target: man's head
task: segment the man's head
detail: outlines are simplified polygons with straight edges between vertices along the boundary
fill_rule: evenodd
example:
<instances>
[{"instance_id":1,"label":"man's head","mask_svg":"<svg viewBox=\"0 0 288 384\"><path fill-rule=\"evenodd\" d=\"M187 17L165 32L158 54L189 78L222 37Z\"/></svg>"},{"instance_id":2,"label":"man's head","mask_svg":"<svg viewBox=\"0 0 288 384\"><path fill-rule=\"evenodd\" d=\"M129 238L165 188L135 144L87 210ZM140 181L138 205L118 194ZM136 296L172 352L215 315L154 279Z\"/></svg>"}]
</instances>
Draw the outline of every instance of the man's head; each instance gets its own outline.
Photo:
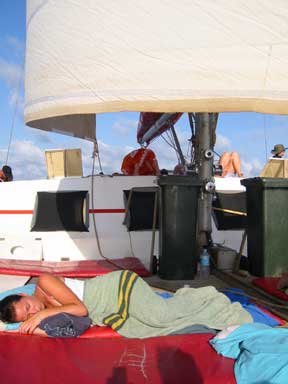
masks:
<instances>
[{"instance_id":1,"label":"man's head","mask_svg":"<svg viewBox=\"0 0 288 384\"><path fill-rule=\"evenodd\" d=\"M1 176L2 181L11 181L13 180L13 176L11 167L7 165L4 165L2 168L0 178Z\"/></svg>"},{"instance_id":2,"label":"man's head","mask_svg":"<svg viewBox=\"0 0 288 384\"><path fill-rule=\"evenodd\" d=\"M275 147L271 150L271 152L275 157L284 157L286 148L285 148L283 144L277 144L273 146Z\"/></svg>"},{"instance_id":3,"label":"man's head","mask_svg":"<svg viewBox=\"0 0 288 384\"><path fill-rule=\"evenodd\" d=\"M11 295L4 298L0 303L0 319L5 322L9 323L20 322L27 320L30 317L44 308L44 304L38 300L35 296L30 296L23 294L18 295Z\"/></svg>"}]
</instances>

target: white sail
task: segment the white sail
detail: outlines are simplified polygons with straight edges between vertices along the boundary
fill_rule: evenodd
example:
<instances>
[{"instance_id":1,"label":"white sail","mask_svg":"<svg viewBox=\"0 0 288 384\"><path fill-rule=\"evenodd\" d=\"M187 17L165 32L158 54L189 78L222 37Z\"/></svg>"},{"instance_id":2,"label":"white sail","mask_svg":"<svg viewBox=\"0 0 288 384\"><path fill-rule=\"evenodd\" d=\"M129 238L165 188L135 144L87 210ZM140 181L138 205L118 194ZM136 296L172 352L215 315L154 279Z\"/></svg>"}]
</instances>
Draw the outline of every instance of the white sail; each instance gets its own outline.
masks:
<instances>
[{"instance_id":1,"label":"white sail","mask_svg":"<svg viewBox=\"0 0 288 384\"><path fill-rule=\"evenodd\" d=\"M249 111L283 114L288 114L288 0L144 0L27 0L27 32L25 120L28 125L44 129L71 130L72 135L82 127L94 127L94 113L126 111L183 112L187 111L202 112ZM86 131L82 136L90 136Z\"/></svg>"}]
</instances>

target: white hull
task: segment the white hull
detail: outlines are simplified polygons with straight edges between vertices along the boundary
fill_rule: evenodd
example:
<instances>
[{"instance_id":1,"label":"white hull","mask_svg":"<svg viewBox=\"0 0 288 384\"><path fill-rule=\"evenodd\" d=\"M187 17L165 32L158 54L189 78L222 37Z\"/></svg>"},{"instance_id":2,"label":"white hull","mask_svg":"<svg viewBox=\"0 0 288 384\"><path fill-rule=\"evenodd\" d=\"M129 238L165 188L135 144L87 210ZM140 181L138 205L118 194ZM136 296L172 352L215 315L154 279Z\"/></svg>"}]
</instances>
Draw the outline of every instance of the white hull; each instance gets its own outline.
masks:
<instances>
[{"instance_id":1,"label":"white hull","mask_svg":"<svg viewBox=\"0 0 288 384\"><path fill-rule=\"evenodd\" d=\"M36 195L38 191L76 191L80 190L89 192L90 204L89 209L91 209L91 177L75 177L58 179L23 181L15 181L8 183L0 183L0 258L10 259L55 261L68 260L100 259L101 257L97 246L91 212L89 215L89 232L68 232L64 231L46 232L30 232ZM106 211L95 213L97 231L99 236L101 249L104 256L112 259L116 258L129 257L134 255L139 258L147 268L149 264L152 231L136 231L128 232L126 226L122 224L125 215L124 210L123 190L128 190L134 187L144 187L155 186L155 176L94 176L94 209ZM241 240L241 231L217 231L214 227L213 232L213 240L218 243L224 243L228 246L238 250ZM244 188L240 186L239 178L231 179L216 179L216 189L223 191L233 191L238 192ZM156 237L154 254L158 255L158 232Z\"/></svg>"}]
</instances>

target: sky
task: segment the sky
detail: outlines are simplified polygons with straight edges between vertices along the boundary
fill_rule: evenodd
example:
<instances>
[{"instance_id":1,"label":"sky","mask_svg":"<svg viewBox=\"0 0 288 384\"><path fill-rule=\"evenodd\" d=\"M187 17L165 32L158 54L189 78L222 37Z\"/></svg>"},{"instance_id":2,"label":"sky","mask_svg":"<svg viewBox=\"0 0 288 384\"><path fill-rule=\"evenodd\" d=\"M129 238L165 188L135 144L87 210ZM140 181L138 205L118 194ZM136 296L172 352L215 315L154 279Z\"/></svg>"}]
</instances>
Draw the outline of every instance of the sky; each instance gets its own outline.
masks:
<instances>
[{"instance_id":1,"label":"sky","mask_svg":"<svg viewBox=\"0 0 288 384\"><path fill-rule=\"evenodd\" d=\"M86 141L30 128L25 126L23 114L25 102L24 76L25 38L25 0L0 0L0 147L0 166L7 163L12 167L15 180L45 178L47 174L45 159L45 150L58 149L81 148L84 174L91 174L92 164L92 144ZM240 153L242 170L245 177L253 177L259 175L269 156L274 144L281 143L288 147L287 131L288 127L288 116L269 115L253 113L220 113L217 128L217 138L215 150L218 154L228 151L236 151ZM132 150L138 148L136 137L139 113L109 113L97 115L97 128L96 132L99 146L101 163L104 173L120 172L123 157ZM173 169L177 162L177 158L173 149L160 137L152 143L150 147L156 153L160 168ZM175 127L185 155L187 151L187 146L190 133L187 114L184 114ZM101 171L96 166L96 172Z\"/></svg>"}]
</instances>

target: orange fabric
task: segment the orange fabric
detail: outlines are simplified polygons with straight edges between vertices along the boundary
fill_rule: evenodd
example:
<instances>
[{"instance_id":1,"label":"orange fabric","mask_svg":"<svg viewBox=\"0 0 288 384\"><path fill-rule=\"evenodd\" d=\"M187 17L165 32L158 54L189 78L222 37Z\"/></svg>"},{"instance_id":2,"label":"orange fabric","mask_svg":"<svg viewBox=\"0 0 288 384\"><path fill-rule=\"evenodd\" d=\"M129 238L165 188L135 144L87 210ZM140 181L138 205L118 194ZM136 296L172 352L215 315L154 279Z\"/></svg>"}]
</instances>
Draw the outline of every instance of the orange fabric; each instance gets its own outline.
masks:
<instances>
[{"instance_id":1,"label":"orange fabric","mask_svg":"<svg viewBox=\"0 0 288 384\"><path fill-rule=\"evenodd\" d=\"M149 149L140 148L131 152L125 156L122 163L121 170L124 175L134 176L139 175L159 175L159 170L158 163L155 155L153 151Z\"/></svg>"},{"instance_id":2,"label":"orange fabric","mask_svg":"<svg viewBox=\"0 0 288 384\"><path fill-rule=\"evenodd\" d=\"M6 177L3 171L1 169L0 172L0 183L2 181L6 181Z\"/></svg>"}]
</instances>

